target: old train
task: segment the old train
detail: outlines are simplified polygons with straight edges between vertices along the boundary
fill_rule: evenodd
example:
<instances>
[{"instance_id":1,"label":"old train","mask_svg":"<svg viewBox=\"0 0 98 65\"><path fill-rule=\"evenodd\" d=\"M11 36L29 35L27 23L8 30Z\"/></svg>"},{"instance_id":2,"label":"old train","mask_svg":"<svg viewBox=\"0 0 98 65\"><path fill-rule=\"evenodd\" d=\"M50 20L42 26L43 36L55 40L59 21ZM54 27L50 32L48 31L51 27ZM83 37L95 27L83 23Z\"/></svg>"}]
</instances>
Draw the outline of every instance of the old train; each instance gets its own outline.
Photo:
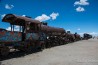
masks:
<instances>
[{"instance_id":1,"label":"old train","mask_svg":"<svg viewBox=\"0 0 98 65\"><path fill-rule=\"evenodd\" d=\"M51 47L65 44L71 42L73 42L81 40L81 39L80 35L76 33L76 34L67 33L63 28L58 28L52 27L47 25L47 23L43 23L37 20L34 20L28 17L18 16L14 14L6 14L2 20L4 22L10 23L11 29L11 31L10 31L0 28L0 55L1 55L5 56L9 54L11 48L12 49L17 49L21 51L30 52L35 50L33 49L42 49ZM14 28L16 25L19 26L19 31L14 31Z\"/></svg>"},{"instance_id":2,"label":"old train","mask_svg":"<svg viewBox=\"0 0 98 65\"><path fill-rule=\"evenodd\" d=\"M92 38L92 35L87 33L84 33L83 35L83 39L85 40L89 40L88 39Z\"/></svg>"}]
</instances>

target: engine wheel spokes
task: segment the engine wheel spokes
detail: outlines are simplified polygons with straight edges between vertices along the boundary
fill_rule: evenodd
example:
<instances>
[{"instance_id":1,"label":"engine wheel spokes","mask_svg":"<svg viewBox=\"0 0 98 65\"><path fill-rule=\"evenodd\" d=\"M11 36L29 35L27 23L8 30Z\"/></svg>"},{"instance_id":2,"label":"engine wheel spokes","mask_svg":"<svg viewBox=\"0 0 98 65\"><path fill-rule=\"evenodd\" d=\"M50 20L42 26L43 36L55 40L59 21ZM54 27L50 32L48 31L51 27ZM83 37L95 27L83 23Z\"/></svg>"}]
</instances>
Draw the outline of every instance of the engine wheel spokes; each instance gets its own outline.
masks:
<instances>
[{"instance_id":1,"label":"engine wheel spokes","mask_svg":"<svg viewBox=\"0 0 98 65\"><path fill-rule=\"evenodd\" d=\"M9 54L10 50L8 47L3 47L2 49L1 47L0 54L3 56L7 56Z\"/></svg>"}]
</instances>

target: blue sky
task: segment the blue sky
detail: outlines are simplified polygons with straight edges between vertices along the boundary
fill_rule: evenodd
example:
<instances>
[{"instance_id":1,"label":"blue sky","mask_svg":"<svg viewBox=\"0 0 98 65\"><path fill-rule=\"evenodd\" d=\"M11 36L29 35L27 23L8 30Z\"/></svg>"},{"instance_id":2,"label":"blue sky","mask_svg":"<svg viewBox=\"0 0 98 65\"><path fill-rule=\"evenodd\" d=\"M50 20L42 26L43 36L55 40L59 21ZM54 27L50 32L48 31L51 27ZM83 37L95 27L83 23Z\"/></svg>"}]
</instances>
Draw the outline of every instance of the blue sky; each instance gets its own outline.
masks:
<instances>
[{"instance_id":1,"label":"blue sky","mask_svg":"<svg viewBox=\"0 0 98 65\"><path fill-rule=\"evenodd\" d=\"M64 28L65 30L69 30L73 33L77 32L81 34L85 32L96 35L98 35L98 28L97 30L98 26L98 0L0 0L0 17L1 15L0 22L0 28L4 28L7 29L9 28L9 24L7 23L2 22L1 20L5 13L6 14L10 13L14 14L24 16L26 15L32 17L32 19L36 19L42 21L48 22L48 24L49 26L58 27Z\"/></svg>"}]
</instances>

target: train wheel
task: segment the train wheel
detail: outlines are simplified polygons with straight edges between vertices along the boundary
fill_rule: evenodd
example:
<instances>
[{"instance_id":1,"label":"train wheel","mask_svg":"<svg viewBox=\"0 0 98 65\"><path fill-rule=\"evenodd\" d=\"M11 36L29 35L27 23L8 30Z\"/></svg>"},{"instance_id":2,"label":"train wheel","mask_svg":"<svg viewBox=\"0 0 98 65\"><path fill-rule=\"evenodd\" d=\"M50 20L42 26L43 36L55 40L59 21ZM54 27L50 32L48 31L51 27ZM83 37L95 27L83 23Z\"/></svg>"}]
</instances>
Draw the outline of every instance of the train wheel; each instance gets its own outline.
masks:
<instances>
[{"instance_id":1,"label":"train wheel","mask_svg":"<svg viewBox=\"0 0 98 65\"><path fill-rule=\"evenodd\" d=\"M45 44L43 44L45 43L41 44L41 49L42 51L45 47Z\"/></svg>"},{"instance_id":2,"label":"train wheel","mask_svg":"<svg viewBox=\"0 0 98 65\"><path fill-rule=\"evenodd\" d=\"M27 43L26 48L25 46L25 51L28 52L33 52L35 47L34 43Z\"/></svg>"},{"instance_id":3,"label":"train wheel","mask_svg":"<svg viewBox=\"0 0 98 65\"><path fill-rule=\"evenodd\" d=\"M33 50L31 46L26 48L26 52L32 52L32 50Z\"/></svg>"},{"instance_id":4,"label":"train wheel","mask_svg":"<svg viewBox=\"0 0 98 65\"><path fill-rule=\"evenodd\" d=\"M33 50L33 46L30 44L28 44L25 49L26 52L32 52Z\"/></svg>"},{"instance_id":5,"label":"train wheel","mask_svg":"<svg viewBox=\"0 0 98 65\"><path fill-rule=\"evenodd\" d=\"M51 48L51 43L49 43L49 48Z\"/></svg>"},{"instance_id":6,"label":"train wheel","mask_svg":"<svg viewBox=\"0 0 98 65\"><path fill-rule=\"evenodd\" d=\"M1 48L0 52L2 56L7 56L9 54L10 50L8 47L5 47Z\"/></svg>"}]
</instances>

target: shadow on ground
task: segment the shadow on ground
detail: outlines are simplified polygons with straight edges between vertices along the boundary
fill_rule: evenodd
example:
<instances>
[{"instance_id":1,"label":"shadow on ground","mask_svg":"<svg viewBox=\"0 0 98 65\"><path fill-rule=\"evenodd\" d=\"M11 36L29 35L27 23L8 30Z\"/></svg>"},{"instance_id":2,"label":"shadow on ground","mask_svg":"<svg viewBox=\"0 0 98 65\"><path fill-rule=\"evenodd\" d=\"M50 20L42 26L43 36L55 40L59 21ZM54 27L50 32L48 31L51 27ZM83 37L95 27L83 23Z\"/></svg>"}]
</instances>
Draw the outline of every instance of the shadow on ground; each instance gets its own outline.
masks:
<instances>
[{"instance_id":1,"label":"shadow on ground","mask_svg":"<svg viewBox=\"0 0 98 65\"><path fill-rule=\"evenodd\" d=\"M18 51L10 52L8 56L5 57L0 55L0 61L6 60L14 58L23 57L30 54L39 52L40 51L42 50L36 50L32 52L26 52Z\"/></svg>"},{"instance_id":2,"label":"shadow on ground","mask_svg":"<svg viewBox=\"0 0 98 65\"><path fill-rule=\"evenodd\" d=\"M18 51L10 52L8 56L5 57L0 55L0 61L6 60L10 59L15 58L23 57L27 55L39 52L43 51L39 49L37 50L32 50L34 51L27 53L29 52ZM61 46L63 45L58 45ZM67 43L66 42L66 44L67 44ZM54 47L55 47L55 46L54 45ZM50 46L50 48L51 48L51 47ZM47 48L46 47L46 49L47 49Z\"/></svg>"}]
</instances>

